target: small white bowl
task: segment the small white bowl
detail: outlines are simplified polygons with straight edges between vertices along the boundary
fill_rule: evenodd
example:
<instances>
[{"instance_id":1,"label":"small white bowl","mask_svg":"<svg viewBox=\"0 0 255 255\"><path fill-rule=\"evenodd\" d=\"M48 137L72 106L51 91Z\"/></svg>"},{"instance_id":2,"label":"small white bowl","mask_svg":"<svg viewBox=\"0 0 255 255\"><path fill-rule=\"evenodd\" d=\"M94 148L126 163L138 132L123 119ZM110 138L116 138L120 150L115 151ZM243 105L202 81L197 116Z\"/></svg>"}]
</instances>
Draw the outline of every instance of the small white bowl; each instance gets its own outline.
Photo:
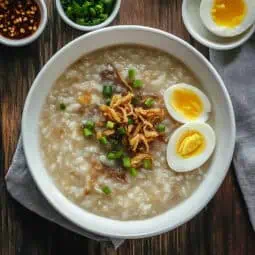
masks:
<instances>
[{"instance_id":1,"label":"small white bowl","mask_svg":"<svg viewBox=\"0 0 255 255\"><path fill-rule=\"evenodd\" d=\"M45 3L44 0L35 0L38 5L40 9L41 16L41 20L39 26L39 27L36 32L29 36L23 39L9 39L5 37L0 35L0 43L4 44L5 45L13 47L17 47L24 46L31 43L37 39L41 34L44 30L46 26L47 22L47 8Z\"/></svg>"},{"instance_id":2,"label":"small white bowl","mask_svg":"<svg viewBox=\"0 0 255 255\"><path fill-rule=\"evenodd\" d=\"M204 26L200 17L200 6L201 0L183 0L182 13L183 21L187 29L191 36L203 45L208 47L212 49L221 50L228 50L233 49L238 47L247 41L251 37L255 30L255 24L251 27L245 32L240 35L234 37L226 38L215 35L208 30Z\"/></svg>"},{"instance_id":3,"label":"small white bowl","mask_svg":"<svg viewBox=\"0 0 255 255\"><path fill-rule=\"evenodd\" d=\"M217 72L214 68L204 56L186 42L175 36L167 33L163 31L151 28L138 26L115 26L92 32L78 38L68 44L52 57L40 72L35 80L27 97L23 113L22 124L22 133L24 149L28 165L34 180L42 193L53 207L65 217L75 224L83 229L105 236L120 238L136 238L147 237L162 233L171 230L188 221L202 210L211 199L219 188L228 170L233 155L235 140L235 120L234 113L230 98L222 80ZM122 44L134 44L143 45L156 48L172 55L181 61L190 68L200 81L206 94L210 97L213 107L215 123L214 128L217 138L217 145L205 178L199 186L190 197L175 207L155 217L143 220L131 221L120 221L102 217L94 214L82 209L73 203L59 191L45 167L41 155L39 137L39 121L42 108L48 94L58 77L72 64L84 55L102 48Z\"/></svg>"},{"instance_id":4,"label":"small white bowl","mask_svg":"<svg viewBox=\"0 0 255 255\"><path fill-rule=\"evenodd\" d=\"M92 31L97 30L106 26L107 26L113 22L113 21L116 17L120 9L121 4L121 0L116 0L116 2L112 12L110 16L103 22L97 25L93 26L86 26L80 25L71 20L66 14L63 9L61 2L61 0L56 0L56 4L57 10L63 21L70 26L78 30L85 31Z\"/></svg>"}]
</instances>

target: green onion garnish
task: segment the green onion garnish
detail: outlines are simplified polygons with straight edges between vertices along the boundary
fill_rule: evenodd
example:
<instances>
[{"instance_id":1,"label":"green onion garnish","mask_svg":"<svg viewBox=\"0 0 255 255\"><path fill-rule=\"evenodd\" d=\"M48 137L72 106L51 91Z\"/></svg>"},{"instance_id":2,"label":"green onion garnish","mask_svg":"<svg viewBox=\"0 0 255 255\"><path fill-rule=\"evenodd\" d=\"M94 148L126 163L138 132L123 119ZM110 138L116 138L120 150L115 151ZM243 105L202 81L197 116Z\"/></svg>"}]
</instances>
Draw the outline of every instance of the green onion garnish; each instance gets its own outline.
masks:
<instances>
[{"instance_id":1,"label":"green onion garnish","mask_svg":"<svg viewBox=\"0 0 255 255\"><path fill-rule=\"evenodd\" d=\"M85 128L83 129L83 133L85 137L89 137L93 135L93 131L92 133L91 129Z\"/></svg>"},{"instance_id":2,"label":"green onion garnish","mask_svg":"<svg viewBox=\"0 0 255 255\"><path fill-rule=\"evenodd\" d=\"M155 101L155 100L151 98L147 98L144 103L147 107L152 107L154 105Z\"/></svg>"},{"instance_id":3,"label":"green onion garnish","mask_svg":"<svg viewBox=\"0 0 255 255\"><path fill-rule=\"evenodd\" d=\"M161 133L164 132L165 132L166 126L162 124L159 124L156 128L157 131Z\"/></svg>"},{"instance_id":4,"label":"green onion garnish","mask_svg":"<svg viewBox=\"0 0 255 255\"><path fill-rule=\"evenodd\" d=\"M128 124L130 125L134 123L133 119L129 118L128 119Z\"/></svg>"},{"instance_id":5,"label":"green onion garnish","mask_svg":"<svg viewBox=\"0 0 255 255\"><path fill-rule=\"evenodd\" d=\"M113 160L120 159L122 157L123 153L122 151L111 151L113 152L109 152L107 155L107 157L109 160Z\"/></svg>"},{"instance_id":6,"label":"green onion garnish","mask_svg":"<svg viewBox=\"0 0 255 255\"><path fill-rule=\"evenodd\" d=\"M60 106L60 110L64 111L66 109L66 105L64 103L60 103L59 108Z\"/></svg>"},{"instance_id":7,"label":"green onion garnish","mask_svg":"<svg viewBox=\"0 0 255 255\"><path fill-rule=\"evenodd\" d=\"M99 142L104 145L108 144L108 141L106 137L104 136L103 136L99 138Z\"/></svg>"},{"instance_id":8,"label":"green onion garnish","mask_svg":"<svg viewBox=\"0 0 255 255\"><path fill-rule=\"evenodd\" d=\"M136 168L130 168L130 175L134 177L136 177L138 173Z\"/></svg>"},{"instance_id":9,"label":"green onion garnish","mask_svg":"<svg viewBox=\"0 0 255 255\"><path fill-rule=\"evenodd\" d=\"M93 121L90 120L86 121L85 126L85 127L91 130L94 130L95 126L95 123Z\"/></svg>"},{"instance_id":10,"label":"green onion garnish","mask_svg":"<svg viewBox=\"0 0 255 255\"><path fill-rule=\"evenodd\" d=\"M110 152L107 154L107 158L110 160L115 160L115 153L114 152Z\"/></svg>"},{"instance_id":11,"label":"green onion garnish","mask_svg":"<svg viewBox=\"0 0 255 255\"><path fill-rule=\"evenodd\" d=\"M61 0L61 3L62 7L69 19L81 25L90 26L98 24L104 22L109 16L112 13L114 5L115 0Z\"/></svg>"},{"instance_id":12,"label":"green onion garnish","mask_svg":"<svg viewBox=\"0 0 255 255\"><path fill-rule=\"evenodd\" d=\"M113 129L115 125L115 123L111 121L107 121L106 126L108 129Z\"/></svg>"},{"instance_id":13,"label":"green onion garnish","mask_svg":"<svg viewBox=\"0 0 255 255\"><path fill-rule=\"evenodd\" d=\"M152 161L149 159L145 159L143 162L143 167L146 169L152 169Z\"/></svg>"},{"instance_id":14,"label":"green onion garnish","mask_svg":"<svg viewBox=\"0 0 255 255\"><path fill-rule=\"evenodd\" d=\"M106 102L106 105L110 106L111 102L111 98L107 98L105 102Z\"/></svg>"},{"instance_id":15,"label":"green onion garnish","mask_svg":"<svg viewBox=\"0 0 255 255\"><path fill-rule=\"evenodd\" d=\"M91 17L95 17L96 15L96 10L95 9L91 7L90 9L89 7L89 12L91 16Z\"/></svg>"},{"instance_id":16,"label":"green onion garnish","mask_svg":"<svg viewBox=\"0 0 255 255\"><path fill-rule=\"evenodd\" d=\"M143 82L140 80L135 80L133 83L133 87L135 88L139 88L143 87Z\"/></svg>"},{"instance_id":17,"label":"green onion garnish","mask_svg":"<svg viewBox=\"0 0 255 255\"><path fill-rule=\"evenodd\" d=\"M131 159L128 157L126 156L122 158L122 162L124 167L126 168L130 168L131 166Z\"/></svg>"},{"instance_id":18,"label":"green onion garnish","mask_svg":"<svg viewBox=\"0 0 255 255\"><path fill-rule=\"evenodd\" d=\"M110 85L104 85L103 88L103 96L107 98L108 98L112 97L113 91L113 87Z\"/></svg>"},{"instance_id":19,"label":"green onion garnish","mask_svg":"<svg viewBox=\"0 0 255 255\"><path fill-rule=\"evenodd\" d=\"M111 189L107 186L104 186L102 189L103 192L107 195L111 194L112 193Z\"/></svg>"},{"instance_id":20,"label":"green onion garnish","mask_svg":"<svg viewBox=\"0 0 255 255\"><path fill-rule=\"evenodd\" d=\"M121 135L125 135L126 133L126 132L125 128L121 127L117 129L118 134Z\"/></svg>"},{"instance_id":21,"label":"green onion garnish","mask_svg":"<svg viewBox=\"0 0 255 255\"><path fill-rule=\"evenodd\" d=\"M136 74L136 70L134 69L129 69L128 72L128 76L130 81L134 81L135 79Z\"/></svg>"}]
</instances>

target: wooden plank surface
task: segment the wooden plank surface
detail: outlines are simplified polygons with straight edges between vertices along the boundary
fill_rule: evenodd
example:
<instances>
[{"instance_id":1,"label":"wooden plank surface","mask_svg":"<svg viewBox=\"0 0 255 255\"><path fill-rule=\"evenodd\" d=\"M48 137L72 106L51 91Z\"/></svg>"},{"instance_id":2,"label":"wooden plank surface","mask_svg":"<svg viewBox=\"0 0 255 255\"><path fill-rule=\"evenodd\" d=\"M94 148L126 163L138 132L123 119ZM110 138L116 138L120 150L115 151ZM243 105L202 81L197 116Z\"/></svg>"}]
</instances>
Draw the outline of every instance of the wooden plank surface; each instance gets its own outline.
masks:
<instances>
[{"instance_id":1,"label":"wooden plank surface","mask_svg":"<svg viewBox=\"0 0 255 255\"><path fill-rule=\"evenodd\" d=\"M196 255L200 254L229 255L255 254L255 235L248 220L248 215L232 169L214 198L203 211L188 223L171 232L156 237L139 240L128 240L116 253L112 248L72 233L35 215L22 207L7 194L4 182L4 174L10 163L20 131L21 113L25 98L34 78L48 59L61 47L83 33L74 30L65 25L58 16L53 0L47 0L49 19L47 27L40 39L27 47L19 48L9 48L0 46L0 149L0 212L1 216L0 229L0 255L38 255L50 255L61 254L65 251L72 254L113 254L126 255L140 254L144 255L155 254L182 254ZM204 55L208 57L208 50L192 40L183 25L181 18L181 0L123 0L120 14L113 24L136 24L156 27L172 33L188 41L200 50Z\"/></svg>"}]
</instances>

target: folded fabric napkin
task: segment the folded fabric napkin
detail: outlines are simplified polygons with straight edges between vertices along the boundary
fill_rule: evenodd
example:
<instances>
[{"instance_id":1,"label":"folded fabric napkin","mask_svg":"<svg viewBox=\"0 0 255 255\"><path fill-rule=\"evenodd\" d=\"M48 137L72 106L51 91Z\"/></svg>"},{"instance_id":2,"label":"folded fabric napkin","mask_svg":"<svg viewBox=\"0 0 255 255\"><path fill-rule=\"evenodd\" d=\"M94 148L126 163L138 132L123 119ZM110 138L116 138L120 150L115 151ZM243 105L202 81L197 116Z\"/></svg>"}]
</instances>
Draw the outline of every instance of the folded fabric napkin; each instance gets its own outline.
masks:
<instances>
[{"instance_id":1,"label":"folded fabric napkin","mask_svg":"<svg viewBox=\"0 0 255 255\"><path fill-rule=\"evenodd\" d=\"M6 182L7 188L12 197L25 207L30 210L43 217L59 225L93 240L107 242L111 242L116 250L125 240L117 239L112 239L94 234L84 230L75 225L69 221L57 212L48 202L43 196L38 189L31 176L27 166L22 144L22 139L20 138L18 142L17 148L11 165L6 176Z\"/></svg>"},{"instance_id":2,"label":"folded fabric napkin","mask_svg":"<svg viewBox=\"0 0 255 255\"><path fill-rule=\"evenodd\" d=\"M240 48L229 52L219 52L210 50L210 60L222 76L231 95L236 114L237 126L237 136L236 149L234 157L234 163L236 174L248 208L253 227L255 230L255 137L255 110L253 110L255 99L255 37ZM124 240L112 239L96 235L83 230L70 222L55 211L38 190L28 170L22 146L22 140L20 139L10 168L6 177L7 189L14 199L30 210L45 218L58 224L70 230L92 239L99 241L111 241L116 248L122 244Z\"/></svg>"},{"instance_id":3,"label":"folded fabric napkin","mask_svg":"<svg viewBox=\"0 0 255 255\"><path fill-rule=\"evenodd\" d=\"M251 222L254 230L255 230L255 156L255 111L253 108L255 105L255 33L252 39L240 48L226 52L222 52L210 50L210 59L213 64L221 75L231 96L236 116L237 134L235 154L233 160L236 175L247 206Z\"/></svg>"}]
</instances>

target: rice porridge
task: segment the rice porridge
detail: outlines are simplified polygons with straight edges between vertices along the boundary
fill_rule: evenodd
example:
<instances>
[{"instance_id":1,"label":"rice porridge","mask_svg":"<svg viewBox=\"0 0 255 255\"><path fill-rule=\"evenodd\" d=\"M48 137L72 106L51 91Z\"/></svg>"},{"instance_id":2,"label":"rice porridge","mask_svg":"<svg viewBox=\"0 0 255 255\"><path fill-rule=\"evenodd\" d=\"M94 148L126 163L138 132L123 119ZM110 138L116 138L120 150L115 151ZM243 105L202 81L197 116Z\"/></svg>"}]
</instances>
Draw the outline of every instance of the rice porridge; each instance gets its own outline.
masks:
<instances>
[{"instance_id":1,"label":"rice porridge","mask_svg":"<svg viewBox=\"0 0 255 255\"><path fill-rule=\"evenodd\" d=\"M121 220L135 220L149 218L159 214L175 206L190 196L203 180L207 170L206 163L190 172L175 172L168 166L166 154L169 137L181 124L171 118L166 109L164 102L164 91L173 85L179 83L186 83L195 86L199 86L199 82L189 69L185 65L166 53L157 50L135 45L122 45L99 50L84 56L67 69L56 82L52 88L43 107L40 119L40 136L41 152L46 168L63 194L77 205L86 210L101 216Z\"/></svg>"}]
</instances>

